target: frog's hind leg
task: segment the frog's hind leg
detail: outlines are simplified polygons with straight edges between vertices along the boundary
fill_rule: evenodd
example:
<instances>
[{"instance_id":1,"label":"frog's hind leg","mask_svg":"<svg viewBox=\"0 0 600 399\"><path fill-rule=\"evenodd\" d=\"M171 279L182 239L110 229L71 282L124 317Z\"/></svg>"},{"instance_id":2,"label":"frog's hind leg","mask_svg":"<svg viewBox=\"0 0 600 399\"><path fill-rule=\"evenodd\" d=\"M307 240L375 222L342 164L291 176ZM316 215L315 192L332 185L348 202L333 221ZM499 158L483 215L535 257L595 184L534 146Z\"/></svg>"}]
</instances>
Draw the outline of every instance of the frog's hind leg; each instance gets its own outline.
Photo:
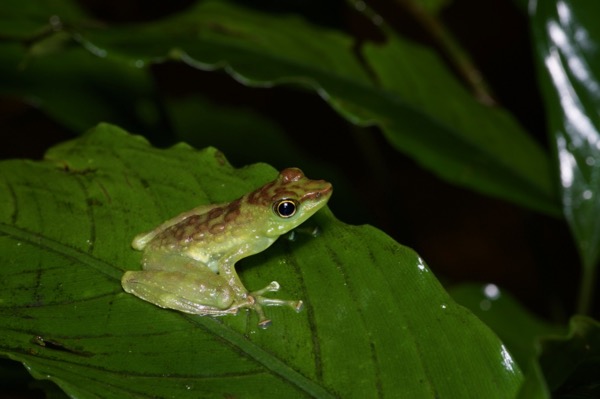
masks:
<instances>
[{"instance_id":1,"label":"frog's hind leg","mask_svg":"<svg viewBox=\"0 0 600 399\"><path fill-rule=\"evenodd\" d=\"M259 304L266 306L281 306L290 307L296 311L296 312L300 312L303 308L304 305L302 300L289 300L275 299L264 297L257 297L256 300Z\"/></svg>"},{"instance_id":2,"label":"frog's hind leg","mask_svg":"<svg viewBox=\"0 0 600 399\"><path fill-rule=\"evenodd\" d=\"M271 283L262 289L252 292L249 294L255 298L257 303L267 306L286 306L292 308L298 312L302 310L303 306L303 302L300 300L287 300L273 299L262 296L268 292L276 292L280 290L280 285L277 281L272 281Z\"/></svg>"},{"instance_id":3,"label":"frog's hind leg","mask_svg":"<svg viewBox=\"0 0 600 399\"><path fill-rule=\"evenodd\" d=\"M125 273L121 281L124 290L144 300L161 307L173 309L192 314L207 315L216 315L235 314L238 309L230 307L234 301L235 295L227 283L208 270L204 273L199 272L195 275L180 272L151 270L144 271L129 271Z\"/></svg>"}]
</instances>

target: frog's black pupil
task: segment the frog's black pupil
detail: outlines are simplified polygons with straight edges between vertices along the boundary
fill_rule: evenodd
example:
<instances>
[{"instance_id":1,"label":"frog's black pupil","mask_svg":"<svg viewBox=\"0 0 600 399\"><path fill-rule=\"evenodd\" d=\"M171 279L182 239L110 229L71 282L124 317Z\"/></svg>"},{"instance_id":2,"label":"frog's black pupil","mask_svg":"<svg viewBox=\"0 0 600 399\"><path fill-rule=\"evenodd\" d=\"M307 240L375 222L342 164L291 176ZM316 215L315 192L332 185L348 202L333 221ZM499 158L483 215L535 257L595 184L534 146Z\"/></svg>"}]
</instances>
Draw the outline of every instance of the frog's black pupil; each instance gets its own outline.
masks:
<instances>
[{"instance_id":1,"label":"frog's black pupil","mask_svg":"<svg viewBox=\"0 0 600 399\"><path fill-rule=\"evenodd\" d=\"M280 202L277 208L278 212L278 214L282 217L289 217L293 215L295 213L296 209L296 205L292 201L286 200L281 202Z\"/></svg>"}]
</instances>

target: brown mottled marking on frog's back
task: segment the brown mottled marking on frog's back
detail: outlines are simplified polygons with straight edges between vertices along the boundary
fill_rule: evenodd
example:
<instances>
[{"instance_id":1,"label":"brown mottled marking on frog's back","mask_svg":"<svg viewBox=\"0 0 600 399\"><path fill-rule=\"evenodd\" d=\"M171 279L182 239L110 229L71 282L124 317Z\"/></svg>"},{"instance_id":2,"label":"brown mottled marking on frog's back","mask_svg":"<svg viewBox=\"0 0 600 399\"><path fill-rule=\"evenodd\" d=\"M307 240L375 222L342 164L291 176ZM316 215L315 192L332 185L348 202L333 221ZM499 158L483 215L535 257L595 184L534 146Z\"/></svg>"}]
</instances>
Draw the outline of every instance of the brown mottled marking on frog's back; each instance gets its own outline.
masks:
<instances>
[{"instance_id":1,"label":"brown mottled marking on frog's back","mask_svg":"<svg viewBox=\"0 0 600 399\"><path fill-rule=\"evenodd\" d=\"M209 230L211 234L217 234L222 233L225 229L226 228L226 224L221 222L217 223L215 223L210 226Z\"/></svg>"},{"instance_id":2,"label":"brown mottled marking on frog's back","mask_svg":"<svg viewBox=\"0 0 600 399\"><path fill-rule=\"evenodd\" d=\"M240 216L241 210L240 211L241 203L241 199L239 199L232 202L225 207L225 211L224 220L226 223L230 223L234 221Z\"/></svg>"},{"instance_id":3,"label":"brown mottled marking on frog's back","mask_svg":"<svg viewBox=\"0 0 600 399\"><path fill-rule=\"evenodd\" d=\"M271 188L276 182L272 182L265 185L246 195L247 203L254 205L267 205L270 201L270 197L269 192Z\"/></svg>"},{"instance_id":4,"label":"brown mottled marking on frog's back","mask_svg":"<svg viewBox=\"0 0 600 399\"><path fill-rule=\"evenodd\" d=\"M209 211L207 217L207 221L209 221L218 217L223 214L224 210L224 207L216 207Z\"/></svg>"},{"instance_id":5,"label":"brown mottled marking on frog's back","mask_svg":"<svg viewBox=\"0 0 600 399\"><path fill-rule=\"evenodd\" d=\"M184 246L194 241L198 242L216 236L225 232L228 226L239 220L241 212L241 198L226 205L214 208L205 214L197 215L192 215L183 220L179 223L168 228L156 237L155 245L161 248L175 248L179 246Z\"/></svg>"}]
</instances>

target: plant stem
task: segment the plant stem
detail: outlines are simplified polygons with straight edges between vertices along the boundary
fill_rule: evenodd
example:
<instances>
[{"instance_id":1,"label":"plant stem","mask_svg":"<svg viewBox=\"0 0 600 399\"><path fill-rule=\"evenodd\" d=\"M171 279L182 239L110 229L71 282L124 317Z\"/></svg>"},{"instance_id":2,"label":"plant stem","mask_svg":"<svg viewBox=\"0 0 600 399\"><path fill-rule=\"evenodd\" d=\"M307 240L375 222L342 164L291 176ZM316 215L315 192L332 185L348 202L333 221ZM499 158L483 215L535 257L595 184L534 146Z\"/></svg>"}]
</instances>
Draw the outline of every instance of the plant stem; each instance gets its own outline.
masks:
<instances>
[{"instance_id":1,"label":"plant stem","mask_svg":"<svg viewBox=\"0 0 600 399\"><path fill-rule=\"evenodd\" d=\"M582 275L580 283L580 287L577 308L577 313L584 315L589 315L592 310L592 302L594 295L594 289L596 278L596 269L595 265L584 265Z\"/></svg>"},{"instance_id":2,"label":"plant stem","mask_svg":"<svg viewBox=\"0 0 600 399\"><path fill-rule=\"evenodd\" d=\"M413 0L397 0L395 1L412 14L414 18L418 21L431 36L437 45L444 53L451 64L457 72L471 89L475 96L484 104L491 106L497 104L482 75L468 54L460 45L454 37L446 28L439 18L425 9L420 2Z\"/></svg>"}]
</instances>

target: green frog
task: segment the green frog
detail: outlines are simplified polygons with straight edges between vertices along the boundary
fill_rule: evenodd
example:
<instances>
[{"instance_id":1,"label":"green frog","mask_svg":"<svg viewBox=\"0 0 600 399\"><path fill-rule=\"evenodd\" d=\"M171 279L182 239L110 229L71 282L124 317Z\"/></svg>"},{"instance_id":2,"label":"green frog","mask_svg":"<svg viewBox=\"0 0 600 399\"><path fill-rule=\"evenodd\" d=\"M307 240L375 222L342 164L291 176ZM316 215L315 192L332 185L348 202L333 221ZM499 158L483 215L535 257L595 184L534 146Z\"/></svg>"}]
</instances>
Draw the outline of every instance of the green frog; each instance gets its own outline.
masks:
<instances>
[{"instance_id":1,"label":"green frog","mask_svg":"<svg viewBox=\"0 0 600 399\"><path fill-rule=\"evenodd\" d=\"M279 291L280 285L274 281L262 289L250 292L245 288L235 269L235 263L241 259L260 252L272 245L278 237L297 227L326 204L332 193L332 184L322 180L309 180L298 168L287 168L280 172L277 179L229 203L200 206L170 219L151 231L136 236L132 243L134 249L143 251L142 271L127 271L122 278L123 290L158 306L193 314L218 316L238 313L238 309L247 308L257 311L260 327L266 328L270 323L263 310L262 306L288 306L299 312L303 305L302 300L284 300L265 297L265 293Z\"/></svg>"}]
</instances>

